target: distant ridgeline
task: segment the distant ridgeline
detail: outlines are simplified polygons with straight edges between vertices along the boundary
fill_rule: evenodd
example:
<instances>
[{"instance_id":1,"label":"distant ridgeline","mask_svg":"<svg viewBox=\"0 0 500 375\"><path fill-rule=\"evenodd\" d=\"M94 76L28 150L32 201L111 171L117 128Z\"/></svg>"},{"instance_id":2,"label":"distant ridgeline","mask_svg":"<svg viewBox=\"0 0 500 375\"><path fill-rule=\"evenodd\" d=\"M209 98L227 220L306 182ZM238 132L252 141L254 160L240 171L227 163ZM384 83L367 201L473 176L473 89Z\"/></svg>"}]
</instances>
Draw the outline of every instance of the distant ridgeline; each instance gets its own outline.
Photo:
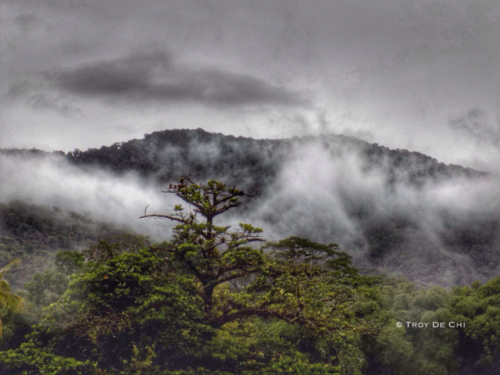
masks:
<instances>
[{"instance_id":1,"label":"distant ridgeline","mask_svg":"<svg viewBox=\"0 0 500 375\"><path fill-rule=\"evenodd\" d=\"M228 183L260 188L276 176L283 164L291 154L304 146L315 146L320 145L333 154L339 156L355 152L359 153L367 168L382 168L386 173L389 183L403 180L419 186L429 180L438 180L454 177L481 177L489 174L455 165L447 165L421 153L404 150L394 150L344 135L326 135L319 137L310 136L276 140L264 139L260 140L206 132L202 129L190 130L184 129L159 131L144 135L144 139L137 139L85 151L77 149L66 154L60 150L49 153L35 149L31 150L1 149L0 154L4 154L32 157L63 156L73 163L79 165L104 167L120 174L129 171L134 171L146 178L152 178L164 183L176 182L179 176L188 172L196 179L205 180L210 178L219 179Z\"/></svg>"}]
</instances>

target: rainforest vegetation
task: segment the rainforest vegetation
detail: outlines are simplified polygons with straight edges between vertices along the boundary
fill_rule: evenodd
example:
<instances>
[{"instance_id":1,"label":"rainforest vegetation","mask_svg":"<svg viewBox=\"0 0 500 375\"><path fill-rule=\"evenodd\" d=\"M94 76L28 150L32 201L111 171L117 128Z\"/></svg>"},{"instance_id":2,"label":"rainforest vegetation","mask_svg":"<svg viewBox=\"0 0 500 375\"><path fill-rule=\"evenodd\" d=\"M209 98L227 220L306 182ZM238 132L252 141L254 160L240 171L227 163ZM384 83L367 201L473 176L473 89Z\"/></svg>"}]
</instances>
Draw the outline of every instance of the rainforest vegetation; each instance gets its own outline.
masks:
<instances>
[{"instance_id":1,"label":"rainforest vegetation","mask_svg":"<svg viewBox=\"0 0 500 375\"><path fill-rule=\"evenodd\" d=\"M25 203L19 201L0 206L4 231L2 237L2 263L8 266L0 271L0 313L3 337L0 341L0 373L5 374L278 374L497 374L500 343L500 277L447 289L438 286L418 285L401 277L361 272L352 264L350 256L336 245L316 242L314 238L291 237L273 242L265 242L265 230L244 222L233 228L224 223L225 212L237 210L254 195L214 180L201 184L187 176L164 192L177 196L179 202L170 213L144 214L142 220L154 217L176 222L176 226L164 242L152 243L145 237L94 223L85 215ZM445 328L413 328L405 322L444 323ZM40 262L48 265L29 276L30 269L17 264L20 258L24 265ZM15 273L28 279L22 288L16 284ZM77 242L83 250L68 250ZM462 326L450 328L449 323Z\"/></svg>"}]
</instances>

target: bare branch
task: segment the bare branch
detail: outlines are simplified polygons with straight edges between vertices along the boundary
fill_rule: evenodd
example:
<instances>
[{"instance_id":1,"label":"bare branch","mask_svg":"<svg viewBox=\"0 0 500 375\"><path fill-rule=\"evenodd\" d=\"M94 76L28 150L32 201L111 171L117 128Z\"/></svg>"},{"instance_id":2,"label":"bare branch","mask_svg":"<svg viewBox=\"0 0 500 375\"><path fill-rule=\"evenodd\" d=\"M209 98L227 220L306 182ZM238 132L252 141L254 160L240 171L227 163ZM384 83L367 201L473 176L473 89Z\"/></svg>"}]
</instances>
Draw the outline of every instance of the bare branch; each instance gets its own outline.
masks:
<instances>
[{"instance_id":1,"label":"bare branch","mask_svg":"<svg viewBox=\"0 0 500 375\"><path fill-rule=\"evenodd\" d=\"M152 217L165 218L175 221L177 221L185 224L187 220L180 219L172 216L167 215L151 214L149 215L144 215L138 218L148 218Z\"/></svg>"}]
</instances>

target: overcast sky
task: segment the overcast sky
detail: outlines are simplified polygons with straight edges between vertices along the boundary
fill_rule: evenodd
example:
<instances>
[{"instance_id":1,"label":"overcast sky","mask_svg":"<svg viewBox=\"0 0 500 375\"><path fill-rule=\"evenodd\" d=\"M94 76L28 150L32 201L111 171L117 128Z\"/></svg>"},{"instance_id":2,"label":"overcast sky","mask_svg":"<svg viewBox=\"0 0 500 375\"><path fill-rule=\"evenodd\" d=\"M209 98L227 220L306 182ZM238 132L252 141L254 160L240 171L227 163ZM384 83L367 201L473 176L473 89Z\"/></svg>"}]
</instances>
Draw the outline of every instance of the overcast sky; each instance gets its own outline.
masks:
<instances>
[{"instance_id":1,"label":"overcast sky","mask_svg":"<svg viewBox=\"0 0 500 375\"><path fill-rule=\"evenodd\" d=\"M446 163L459 164L499 172L500 142L500 3L496 0L393 0L263 1L65 0L0 0L0 147L34 147L51 151L81 149L137 138L157 130L200 127L209 131L260 138L276 138L325 133L343 133L393 148L404 148L428 154Z\"/></svg>"}]
</instances>

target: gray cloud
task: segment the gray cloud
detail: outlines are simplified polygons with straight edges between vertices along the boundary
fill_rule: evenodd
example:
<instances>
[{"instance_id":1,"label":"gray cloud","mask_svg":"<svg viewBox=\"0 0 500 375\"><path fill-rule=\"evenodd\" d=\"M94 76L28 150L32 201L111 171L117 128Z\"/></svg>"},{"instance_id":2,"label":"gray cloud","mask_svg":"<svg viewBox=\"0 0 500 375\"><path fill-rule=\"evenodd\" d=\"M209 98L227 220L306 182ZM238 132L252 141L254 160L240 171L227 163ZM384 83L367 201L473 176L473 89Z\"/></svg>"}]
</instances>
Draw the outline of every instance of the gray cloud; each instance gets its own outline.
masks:
<instances>
[{"instance_id":1,"label":"gray cloud","mask_svg":"<svg viewBox=\"0 0 500 375\"><path fill-rule=\"evenodd\" d=\"M456 117L450 120L449 124L452 129L471 139L479 145L489 144L494 146L500 144L500 124L494 124L489 120L488 115L485 111L479 108L474 108L469 110L466 114Z\"/></svg>"},{"instance_id":2,"label":"gray cloud","mask_svg":"<svg viewBox=\"0 0 500 375\"><path fill-rule=\"evenodd\" d=\"M49 142L59 149L95 147L166 128L204 128L211 131L262 138L287 137L333 131L349 133L394 148L406 148L432 155L442 161L480 167L474 160L483 152L466 134L448 126L449 114L462 114L472 107L481 107L489 114L493 125L499 116L500 78L497 61L500 52L499 3L493 0L438 1L434 0L324 1L287 0L265 1L221 0L214 2L145 0L141 2L57 0L27 0L23 1L0 1L0 51L0 94L6 93L15 84L23 80L37 81L40 72L51 72L51 85L29 100L25 97L13 103L0 97L0 146L5 147L43 146ZM56 98L79 107L88 116L84 119L73 117L68 121L67 111L46 109ZM132 134L114 130L115 125L137 123L137 132ZM490 146L483 159L494 165L499 157ZM64 137L55 137L53 128L68 126ZM170 55L144 51L168 51ZM143 51L129 57L130 51ZM82 142L81 134L89 134Z\"/></svg>"},{"instance_id":3,"label":"gray cloud","mask_svg":"<svg viewBox=\"0 0 500 375\"><path fill-rule=\"evenodd\" d=\"M38 21L37 17L33 14L21 14L15 18L15 22L25 31L29 31Z\"/></svg>"},{"instance_id":4,"label":"gray cloud","mask_svg":"<svg viewBox=\"0 0 500 375\"><path fill-rule=\"evenodd\" d=\"M54 93L47 89L46 85L37 85L28 81L22 81L13 85L12 85L7 94L7 98L14 101L22 101L30 107L36 110L51 110L63 115L66 117L83 117L85 116L84 112L70 101L66 96L59 93Z\"/></svg>"},{"instance_id":5,"label":"gray cloud","mask_svg":"<svg viewBox=\"0 0 500 375\"><path fill-rule=\"evenodd\" d=\"M307 101L303 94L275 85L257 77L211 68L203 68L182 67L174 63L169 55L162 52L137 54L120 59L108 61L100 61L61 72L49 74L48 78L59 88L78 95L93 97L98 96L127 101L133 100L169 102L194 102L207 105L241 106L259 104L306 106Z\"/></svg>"}]
</instances>

